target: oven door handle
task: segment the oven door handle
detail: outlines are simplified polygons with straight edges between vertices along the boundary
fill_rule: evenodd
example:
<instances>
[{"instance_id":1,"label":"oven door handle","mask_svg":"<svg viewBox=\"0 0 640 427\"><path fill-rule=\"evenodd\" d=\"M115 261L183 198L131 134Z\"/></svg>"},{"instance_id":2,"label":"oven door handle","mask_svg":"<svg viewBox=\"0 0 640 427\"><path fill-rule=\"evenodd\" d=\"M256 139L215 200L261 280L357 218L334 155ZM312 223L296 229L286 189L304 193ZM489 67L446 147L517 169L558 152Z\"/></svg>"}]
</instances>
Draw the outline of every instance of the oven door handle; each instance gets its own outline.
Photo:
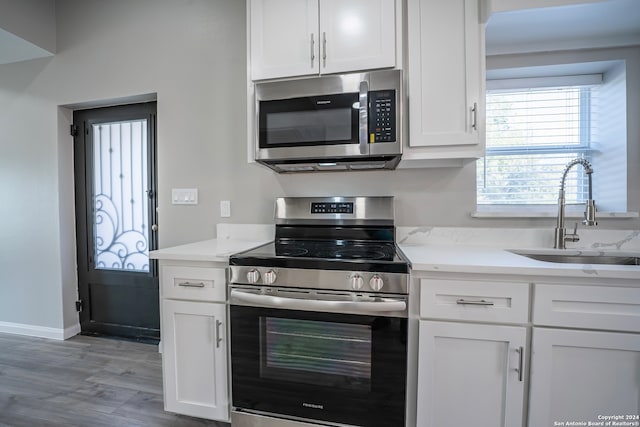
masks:
<instances>
[{"instance_id":1,"label":"oven door handle","mask_svg":"<svg viewBox=\"0 0 640 427\"><path fill-rule=\"evenodd\" d=\"M361 301L344 301L301 299L274 296L259 294L248 292L238 289L232 289L230 296L231 305L235 302L246 303L254 306L298 310L314 311L335 312L335 313L348 312L362 314L375 314L389 312L398 312L405 311L407 307L405 301L396 299L386 298L380 298L380 300L375 302Z\"/></svg>"}]
</instances>

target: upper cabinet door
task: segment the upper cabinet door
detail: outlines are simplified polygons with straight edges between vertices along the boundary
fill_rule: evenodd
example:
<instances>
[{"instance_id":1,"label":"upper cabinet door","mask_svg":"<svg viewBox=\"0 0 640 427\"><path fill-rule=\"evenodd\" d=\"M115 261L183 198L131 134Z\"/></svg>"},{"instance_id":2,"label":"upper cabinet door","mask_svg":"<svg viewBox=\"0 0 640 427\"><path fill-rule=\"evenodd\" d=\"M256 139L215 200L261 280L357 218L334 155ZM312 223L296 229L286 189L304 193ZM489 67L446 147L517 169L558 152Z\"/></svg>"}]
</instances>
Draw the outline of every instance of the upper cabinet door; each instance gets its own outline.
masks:
<instances>
[{"instance_id":1,"label":"upper cabinet door","mask_svg":"<svg viewBox=\"0 0 640 427\"><path fill-rule=\"evenodd\" d=\"M298 76L318 74L319 70L319 51L320 43L318 35L318 0L250 0L250 46L251 76L252 80L268 79L289 76Z\"/></svg>"},{"instance_id":2,"label":"upper cabinet door","mask_svg":"<svg viewBox=\"0 0 640 427\"><path fill-rule=\"evenodd\" d=\"M248 0L251 80L259 80L346 72L396 67L396 0Z\"/></svg>"},{"instance_id":3,"label":"upper cabinet door","mask_svg":"<svg viewBox=\"0 0 640 427\"><path fill-rule=\"evenodd\" d=\"M395 0L320 0L320 73L323 74L391 67L396 66L396 55Z\"/></svg>"},{"instance_id":4,"label":"upper cabinet door","mask_svg":"<svg viewBox=\"0 0 640 427\"><path fill-rule=\"evenodd\" d=\"M484 148L484 26L480 21L478 0L408 0L408 75L410 119L410 147L428 147L432 157L465 157L477 150L477 155L481 155ZM463 146L458 153L451 146ZM442 154L439 156L437 147L441 147Z\"/></svg>"}]
</instances>

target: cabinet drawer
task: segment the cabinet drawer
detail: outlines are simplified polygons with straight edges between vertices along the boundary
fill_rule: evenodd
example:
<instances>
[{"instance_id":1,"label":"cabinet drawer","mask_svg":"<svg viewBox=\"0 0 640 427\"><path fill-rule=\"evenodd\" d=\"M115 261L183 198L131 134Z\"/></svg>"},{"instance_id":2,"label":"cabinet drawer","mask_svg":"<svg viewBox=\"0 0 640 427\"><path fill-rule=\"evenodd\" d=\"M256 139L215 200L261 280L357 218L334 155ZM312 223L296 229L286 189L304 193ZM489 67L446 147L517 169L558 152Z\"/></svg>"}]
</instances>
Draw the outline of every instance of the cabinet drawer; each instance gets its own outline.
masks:
<instances>
[{"instance_id":1,"label":"cabinet drawer","mask_svg":"<svg viewBox=\"0 0 640 427\"><path fill-rule=\"evenodd\" d=\"M534 290L533 324L542 325L596 329L640 332L640 288L630 288L610 286L588 286L544 284L536 284Z\"/></svg>"},{"instance_id":2,"label":"cabinet drawer","mask_svg":"<svg viewBox=\"0 0 640 427\"><path fill-rule=\"evenodd\" d=\"M217 301L224 302L226 299L226 280L225 269L221 268L193 267L169 266L161 267L162 298L207 301Z\"/></svg>"},{"instance_id":3,"label":"cabinet drawer","mask_svg":"<svg viewBox=\"0 0 640 427\"><path fill-rule=\"evenodd\" d=\"M433 318L510 323L524 323L528 322L529 296L529 283L504 283L422 279L420 293L420 318Z\"/></svg>"}]
</instances>

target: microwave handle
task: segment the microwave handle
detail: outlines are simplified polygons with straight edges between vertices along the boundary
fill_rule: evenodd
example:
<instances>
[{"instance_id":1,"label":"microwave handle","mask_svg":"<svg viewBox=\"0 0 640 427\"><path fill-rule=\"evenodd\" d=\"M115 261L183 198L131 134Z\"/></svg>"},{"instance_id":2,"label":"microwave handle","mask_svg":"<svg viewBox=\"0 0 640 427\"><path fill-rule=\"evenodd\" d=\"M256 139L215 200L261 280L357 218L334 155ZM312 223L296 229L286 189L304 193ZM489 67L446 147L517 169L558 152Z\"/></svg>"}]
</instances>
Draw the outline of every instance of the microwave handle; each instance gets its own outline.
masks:
<instances>
[{"instance_id":1,"label":"microwave handle","mask_svg":"<svg viewBox=\"0 0 640 427\"><path fill-rule=\"evenodd\" d=\"M361 81L359 89L359 148L360 154L368 154L368 125L369 119L368 115L369 111L368 100L369 85L367 81Z\"/></svg>"}]
</instances>

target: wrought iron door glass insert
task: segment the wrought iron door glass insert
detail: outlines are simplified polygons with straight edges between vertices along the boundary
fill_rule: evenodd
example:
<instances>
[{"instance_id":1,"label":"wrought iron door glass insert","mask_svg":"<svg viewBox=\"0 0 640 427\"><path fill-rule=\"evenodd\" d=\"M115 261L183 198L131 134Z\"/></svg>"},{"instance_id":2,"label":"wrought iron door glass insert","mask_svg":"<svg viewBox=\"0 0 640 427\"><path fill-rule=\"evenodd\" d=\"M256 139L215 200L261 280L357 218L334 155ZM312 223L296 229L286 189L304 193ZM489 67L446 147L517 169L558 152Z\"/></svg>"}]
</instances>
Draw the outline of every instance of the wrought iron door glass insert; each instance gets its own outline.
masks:
<instances>
[{"instance_id":1,"label":"wrought iron door glass insert","mask_svg":"<svg viewBox=\"0 0 640 427\"><path fill-rule=\"evenodd\" d=\"M94 146L94 187L93 191L95 239L95 269L121 270L149 272L149 227L147 223L149 216L146 191L149 187L147 167L147 119L96 124L92 126Z\"/></svg>"}]
</instances>

